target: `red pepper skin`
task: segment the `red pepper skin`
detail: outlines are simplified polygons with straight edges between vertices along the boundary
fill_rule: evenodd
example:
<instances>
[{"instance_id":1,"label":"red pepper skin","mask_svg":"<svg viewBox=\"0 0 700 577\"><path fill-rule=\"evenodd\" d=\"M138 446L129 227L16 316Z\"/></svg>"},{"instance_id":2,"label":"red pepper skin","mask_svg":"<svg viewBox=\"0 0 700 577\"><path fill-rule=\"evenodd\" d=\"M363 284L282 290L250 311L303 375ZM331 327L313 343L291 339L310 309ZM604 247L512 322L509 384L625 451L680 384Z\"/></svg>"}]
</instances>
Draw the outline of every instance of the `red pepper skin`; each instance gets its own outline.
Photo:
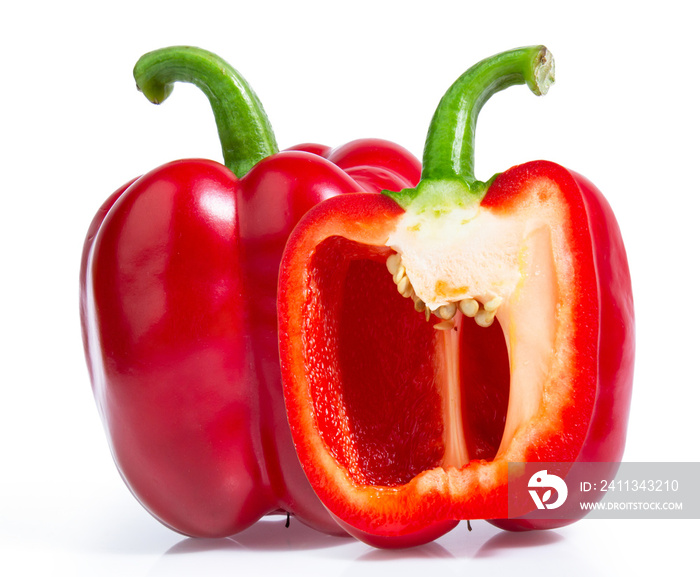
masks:
<instances>
[{"instance_id":1,"label":"red pepper skin","mask_svg":"<svg viewBox=\"0 0 700 577\"><path fill-rule=\"evenodd\" d=\"M343 377L329 368L327 377L312 373L316 364L327 368L340 353L331 342L312 353L320 358L303 357L304 344L319 338L322 323L337 322L334 308L324 308L323 294L312 299L311 292L334 286L332 273L324 273L313 264L320 247L332 237L351 240L353 249L338 248L331 260L340 264L348 257L382 261L390 252L385 242L403 211L386 197L358 194L330 199L309 212L292 234L282 262L279 293L280 349L288 415L299 458L314 489L344 529L357 538L379 547L404 547L428 541L451 529L459 519L490 519L496 526L512 530L543 529L561 526L572 521L524 521L507 518L507 462L618 461L622 455L631 392L634 350L634 317L629 273L624 248L615 218L599 191L586 179L555 164L541 161L514 167L495 179L481 204L495 211L510 212L532 186L543 180L554 184L565 202L570 217L564 226L576 273L575 317L572 321L575 347L567 383L568 397L560 403L554 403L528 424L527 432L492 460L474 460L461 470L437 467L397 486L385 487L355 482L337 458L337 448L329 451L323 439L320 416L327 404L316 405L318 391L337 391L336 379ZM386 320L386 338L391 338L392 330L391 317Z\"/></svg>"},{"instance_id":2,"label":"red pepper skin","mask_svg":"<svg viewBox=\"0 0 700 577\"><path fill-rule=\"evenodd\" d=\"M278 267L286 239L299 218L319 201L335 195L380 188L388 178L397 188L415 182L419 164L407 151L385 141L369 140L346 144L346 150L357 154L373 149L363 162L348 167L376 177L360 184L332 162L308 151L279 152L260 161L240 180L225 166L206 160L182 160L167 164L118 189L101 207L90 226L84 247L80 283L81 319L86 356L96 400L118 470L135 496L157 519L177 532L196 537L223 537L241 531L266 514L285 510L312 527L331 533L341 533L308 484L295 453L287 423L281 388L275 314ZM385 165L391 157L404 164L406 174L387 171ZM318 146L331 157L334 151Z\"/></svg>"}]
</instances>

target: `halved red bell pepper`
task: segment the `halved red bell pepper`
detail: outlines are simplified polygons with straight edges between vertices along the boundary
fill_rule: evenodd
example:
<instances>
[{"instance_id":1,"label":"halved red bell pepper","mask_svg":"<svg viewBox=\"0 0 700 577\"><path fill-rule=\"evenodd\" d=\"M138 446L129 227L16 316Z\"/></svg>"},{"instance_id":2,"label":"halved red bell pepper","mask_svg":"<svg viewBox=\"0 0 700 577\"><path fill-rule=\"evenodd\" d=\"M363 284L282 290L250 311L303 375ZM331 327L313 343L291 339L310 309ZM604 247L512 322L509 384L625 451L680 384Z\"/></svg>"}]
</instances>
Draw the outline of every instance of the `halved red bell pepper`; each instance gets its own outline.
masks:
<instances>
[{"instance_id":1,"label":"halved red bell pepper","mask_svg":"<svg viewBox=\"0 0 700 577\"><path fill-rule=\"evenodd\" d=\"M176 531L192 536L219 537L239 532L268 512L287 511L309 525L331 533L339 531L307 482L294 451L282 399L277 339L276 296L279 261L290 230L306 211L321 200L339 194L415 185L421 172L418 160L400 146L380 140L359 140L336 149L308 143L280 153L260 102L242 77L220 58L199 49L176 47L145 54L135 67L136 84L156 104L166 98L176 80L194 83L208 95L215 114L226 166L207 160L179 160L160 167L119 189L101 206L90 227L83 251L80 302L84 344L95 396L118 470L137 499L158 519Z\"/></svg>"},{"instance_id":2,"label":"halved red bell pepper","mask_svg":"<svg viewBox=\"0 0 700 577\"><path fill-rule=\"evenodd\" d=\"M427 137L421 181L417 187L379 195L351 194L328 199L306 214L291 236L283 257L278 297L281 359L287 412L298 456L311 485L340 526L356 537L374 545L393 547L424 543L452 529L459 520L486 519L503 528L515 530L553 528L568 521L508 519L508 462L617 461L623 452L632 381L634 349L634 315L629 269L618 225L604 196L583 176L550 162L535 161L512 168L484 183L474 179L473 139L479 109L492 94L509 86L526 83L535 94L544 94L553 80L553 61L545 47L528 47L499 54L472 67L448 91L436 111Z\"/></svg>"}]
</instances>

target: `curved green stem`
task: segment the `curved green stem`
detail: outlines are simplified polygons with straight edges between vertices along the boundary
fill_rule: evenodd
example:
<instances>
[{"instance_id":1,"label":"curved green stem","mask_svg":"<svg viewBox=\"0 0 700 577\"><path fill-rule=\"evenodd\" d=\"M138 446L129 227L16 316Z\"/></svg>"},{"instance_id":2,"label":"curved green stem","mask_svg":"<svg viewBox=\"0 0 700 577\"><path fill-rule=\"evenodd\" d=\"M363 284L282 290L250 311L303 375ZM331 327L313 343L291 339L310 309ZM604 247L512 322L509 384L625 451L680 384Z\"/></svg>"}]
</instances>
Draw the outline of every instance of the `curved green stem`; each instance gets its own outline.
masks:
<instances>
[{"instance_id":1,"label":"curved green stem","mask_svg":"<svg viewBox=\"0 0 700 577\"><path fill-rule=\"evenodd\" d=\"M534 94L543 96L554 81L554 63L550 52L543 46L532 46L504 52L483 60L468 70L454 83L441 100L430 125L424 151L422 180L460 180L469 185L476 182L474 175L474 142L477 118L483 104L494 94L510 86L526 83Z\"/></svg>"},{"instance_id":2,"label":"curved green stem","mask_svg":"<svg viewBox=\"0 0 700 577\"><path fill-rule=\"evenodd\" d=\"M174 82L188 82L194 84L207 95L213 110L221 143L225 165L240 178L246 174L256 163L278 151L274 134L268 119L258 98L242 76L222 59L207 51L195 47L175 46L154 51L141 56L134 69L134 77L138 87L151 102L159 104L165 100L172 91Z\"/></svg>"}]
</instances>

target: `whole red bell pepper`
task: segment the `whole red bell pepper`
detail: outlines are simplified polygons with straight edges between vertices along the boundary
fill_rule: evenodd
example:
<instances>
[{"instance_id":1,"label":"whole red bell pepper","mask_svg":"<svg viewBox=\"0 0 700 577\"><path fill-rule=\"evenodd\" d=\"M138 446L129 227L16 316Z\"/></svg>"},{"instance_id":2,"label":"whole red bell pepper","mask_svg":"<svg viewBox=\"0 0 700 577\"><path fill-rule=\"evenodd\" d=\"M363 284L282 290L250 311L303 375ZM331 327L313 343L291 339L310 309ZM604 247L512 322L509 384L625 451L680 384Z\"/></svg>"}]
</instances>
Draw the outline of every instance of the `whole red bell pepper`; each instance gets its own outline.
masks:
<instances>
[{"instance_id":1,"label":"whole red bell pepper","mask_svg":"<svg viewBox=\"0 0 700 577\"><path fill-rule=\"evenodd\" d=\"M191 536L220 537L236 533L270 512L289 512L310 526L332 533L340 532L308 484L294 451L282 398L277 338L276 295L279 261L290 231L302 215L321 200L343 193L416 185L420 171L419 161L402 148L386 141L360 140L335 149L309 143L281 153L260 102L242 77L219 57L195 48L175 47L146 54L135 66L136 85L156 104L167 98L175 81L193 82L206 93L214 110L226 165L207 160L180 160L161 166L116 191L99 210L87 233L82 260L80 302L84 343L94 394L116 464L128 487L149 512L170 528Z\"/></svg>"},{"instance_id":2,"label":"whole red bell pepper","mask_svg":"<svg viewBox=\"0 0 700 577\"><path fill-rule=\"evenodd\" d=\"M484 183L474 179L474 132L480 107L495 92L523 82L536 94L544 94L553 80L553 61L545 47L528 47L499 54L472 67L447 92L436 111L426 141L420 185L380 195L352 194L328 199L307 213L290 237L280 270L279 301L280 351L287 412L298 455L313 488L340 525L352 535L376 546L398 547L424 543L452 529L459 520L486 519L503 528L515 530L552 528L571 521L508 519L508 464L526 462L615 462L623 452L632 381L634 349L634 321L631 285L625 250L613 212L599 191L583 176L550 162L538 161L514 167Z\"/></svg>"}]
</instances>

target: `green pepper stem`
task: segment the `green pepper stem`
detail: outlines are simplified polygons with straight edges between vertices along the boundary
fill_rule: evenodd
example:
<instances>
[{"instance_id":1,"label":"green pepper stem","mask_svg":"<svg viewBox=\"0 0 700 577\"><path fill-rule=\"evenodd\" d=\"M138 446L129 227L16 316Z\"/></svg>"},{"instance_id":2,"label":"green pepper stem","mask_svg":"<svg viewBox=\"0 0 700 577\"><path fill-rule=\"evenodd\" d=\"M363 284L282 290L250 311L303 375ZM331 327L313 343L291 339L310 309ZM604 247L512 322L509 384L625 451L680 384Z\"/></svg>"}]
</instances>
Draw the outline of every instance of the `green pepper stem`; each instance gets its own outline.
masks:
<instances>
[{"instance_id":1,"label":"green pepper stem","mask_svg":"<svg viewBox=\"0 0 700 577\"><path fill-rule=\"evenodd\" d=\"M424 151L422 180L463 180L467 185L476 182L474 174L474 140L478 115L484 103L494 94L510 86L526 83L535 95L544 95L554 80L554 63L550 52L543 46L532 46L504 52L483 60L468 70L454 83L441 100L430 125Z\"/></svg>"},{"instance_id":2,"label":"green pepper stem","mask_svg":"<svg viewBox=\"0 0 700 577\"><path fill-rule=\"evenodd\" d=\"M246 81L237 71L216 55L195 47L175 46L154 51L141 56L134 69L134 76L137 86L150 101L156 104L162 103L172 91L174 82L186 82L194 84L206 94L213 110L224 157L224 164L239 178L245 175L256 163L278 151L274 134L268 119L258 98Z\"/></svg>"}]
</instances>

